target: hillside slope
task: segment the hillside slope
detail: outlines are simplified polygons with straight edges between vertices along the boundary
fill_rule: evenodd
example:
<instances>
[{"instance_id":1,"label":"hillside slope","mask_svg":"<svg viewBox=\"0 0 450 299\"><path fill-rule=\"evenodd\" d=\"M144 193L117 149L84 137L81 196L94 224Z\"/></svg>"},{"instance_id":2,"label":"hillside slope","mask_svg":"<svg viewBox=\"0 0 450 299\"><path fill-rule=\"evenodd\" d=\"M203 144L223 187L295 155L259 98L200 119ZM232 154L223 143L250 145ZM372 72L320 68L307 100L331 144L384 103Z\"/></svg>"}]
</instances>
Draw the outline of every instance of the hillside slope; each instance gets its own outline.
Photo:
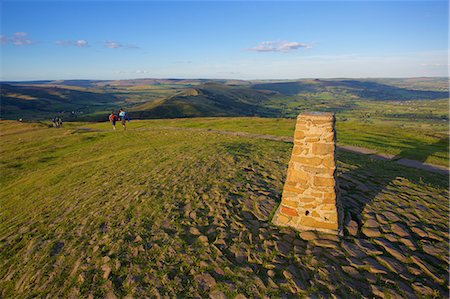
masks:
<instances>
[{"instance_id":1,"label":"hillside slope","mask_svg":"<svg viewBox=\"0 0 450 299\"><path fill-rule=\"evenodd\" d=\"M448 297L448 181L446 177L410 169L386 162L372 160L362 155L338 153L338 177L342 193L347 226L345 238L315 233L300 233L271 225L270 218L280 199L291 147L288 143L217 134L205 131L187 133L181 130L150 127L145 130L134 130L132 121L128 131L110 131L109 124L71 124L58 130L41 125L0 121L0 185L0 294L1 298L134 297L139 298L160 296L205 298L209 296L294 298L303 297L335 297L348 298L389 296L407 298L422 297ZM360 221L363 230L356 236L355 220Z\"/></svg>"},{"instance_id":2,"label":"hillside slope","mask_svg":"<svg viewBox=\"0 0 450 299\"><path fill-rule=\"evenodd\" d=\"M0 87L0 98L1 102L0 109L0 114L2 118L30 118L35 119L47 117L54 117L55 114L64 114L67 118L74 114L85 114L95 111L101 107L101 109L108 109L111 107L116 107L120 99L113 95L107 93L99 92L85 91L54 86L36 86L32 85L28 86L6 84L2 83Z\"/></svg>"},{"instance_id":3,"label":"hillside slope","mask_svg":"<svg viewBox=\"0 0 450 299\"><path fill-rule=\"evenodd\" d=\"M264 103L267 99L270 93L258 91L243 87L234 87L213 83L208 83L195 88L187 89L180 92L176 95L147 104L141 105L133 108L131 113L134 117L141 118L169 118L192 117L219 116L273 116L277 115L277 109L264 107Z\"/></svg>"}]
</instances>

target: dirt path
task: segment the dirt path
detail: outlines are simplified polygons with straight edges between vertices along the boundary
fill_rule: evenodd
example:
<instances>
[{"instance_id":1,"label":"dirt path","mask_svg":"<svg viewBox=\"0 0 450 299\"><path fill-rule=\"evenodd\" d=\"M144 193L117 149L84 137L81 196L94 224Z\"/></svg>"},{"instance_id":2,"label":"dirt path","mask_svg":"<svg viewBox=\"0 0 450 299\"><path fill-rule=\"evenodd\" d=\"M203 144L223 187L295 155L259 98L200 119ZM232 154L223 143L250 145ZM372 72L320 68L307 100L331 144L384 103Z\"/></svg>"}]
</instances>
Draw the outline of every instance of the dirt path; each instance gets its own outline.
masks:
<instances>
[{"instance_id":1,"label":"dirt path","mask_svg":"<svg viewBox=\"0 0 450 299\"><path fill-rule=\"evenodd\" d=\"M403 166L424 170L430 172L446 175L450 175L450 169L443 166L431 164L409 159L403 158L389 154L379 153L375 150L360 147L345 145L338 145L336 149L343 151L367 155L374 159L390 161ZM213 133L228 135L262 139L293 143L293 137L249 133L247 132L237 132L220 130L197 128L169 127L163 126L165 127L147 128L138 128L134 130L141 131L160 129L173 130L205 131ZM81 128L78 130L89 130L89 128ZM91 130L94 131L107 131L105 130Z\"/></svg>"}]
</instances>

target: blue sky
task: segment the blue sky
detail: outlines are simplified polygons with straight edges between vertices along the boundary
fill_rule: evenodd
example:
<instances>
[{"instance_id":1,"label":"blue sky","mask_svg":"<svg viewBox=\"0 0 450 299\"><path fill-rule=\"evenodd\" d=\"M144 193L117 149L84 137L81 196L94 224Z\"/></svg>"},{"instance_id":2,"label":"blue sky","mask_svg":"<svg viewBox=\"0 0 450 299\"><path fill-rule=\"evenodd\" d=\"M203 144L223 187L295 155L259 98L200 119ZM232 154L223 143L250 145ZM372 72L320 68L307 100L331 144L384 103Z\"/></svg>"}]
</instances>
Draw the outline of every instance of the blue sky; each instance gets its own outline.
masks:
<instances>
[{"instance_id":1,"label":"blue sky","mask_svg":"<svg viewBox=\"0 0 450 299\"><path fill-rule=\"evenodd\" d=\"M280 2L234 1L230 2L212 1L165 1L24 1L2 0L1 7L1 80L74 79L180 78L291 79L299 78L448 76L448 1L284 1Z\"/></svg>"}]
</instances>

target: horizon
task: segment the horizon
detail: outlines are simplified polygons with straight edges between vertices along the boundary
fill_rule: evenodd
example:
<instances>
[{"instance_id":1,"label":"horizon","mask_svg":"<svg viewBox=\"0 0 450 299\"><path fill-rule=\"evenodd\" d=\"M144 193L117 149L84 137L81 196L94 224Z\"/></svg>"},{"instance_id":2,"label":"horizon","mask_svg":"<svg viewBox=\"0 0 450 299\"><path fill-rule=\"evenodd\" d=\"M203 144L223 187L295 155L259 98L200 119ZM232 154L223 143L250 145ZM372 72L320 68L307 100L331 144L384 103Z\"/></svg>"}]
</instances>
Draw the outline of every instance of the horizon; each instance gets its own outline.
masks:
<instances>
[{"instance_id":1,"label":"horizon","mask_svg":"<svg viewBox=\"0 0 450 299\"><path fill-rule=\"evenodd\" d=\"M121 1L93 2L89 1L75 2L13 1L2 1L2 24L0 40L1 70L0 81L81 80L133 80L149 78L264 80L296 80L314 78L391 78L448 77L448 1L417 1L311 2L307 1L295 2L194 2L190 1L174 2Z\"/></svg>"},{"instance_id":2,"label":"horizon","mask_svg":"<svg viewBox=\"0 0 450 299\"><path fill-rule=\"evenodd\" d=\"M313 80L343 80L348 79L359 80L394 79L429 79L450 78L449 76L419 76L415 77L413 76L411 77L307 77L290 79L286 78L253 79L221 78L200 78L202 77L194 78L168 77L151 77L129 78L126 79L122 78L116 79L97 79L89 78L85 79L73 78L44 79L32 80L0 80L0 83L19 82L29 82L52 81L122 81L145 80L226 80L249 81L290 81Z\"/></svg>"}]
</instances>

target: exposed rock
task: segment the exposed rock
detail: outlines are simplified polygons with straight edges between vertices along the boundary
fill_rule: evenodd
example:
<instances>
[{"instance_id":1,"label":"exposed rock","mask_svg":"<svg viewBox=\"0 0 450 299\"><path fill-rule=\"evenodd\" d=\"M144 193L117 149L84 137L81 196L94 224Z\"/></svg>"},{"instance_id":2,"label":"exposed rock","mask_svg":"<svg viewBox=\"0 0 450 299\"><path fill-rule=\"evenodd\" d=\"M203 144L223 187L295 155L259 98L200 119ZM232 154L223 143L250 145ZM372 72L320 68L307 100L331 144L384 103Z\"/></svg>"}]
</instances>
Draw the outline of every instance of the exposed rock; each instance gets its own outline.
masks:
<instances>
[{"instance_id":1,"label":"exposed rock","mask_svg":"<svg viewBox=\"0 0 450 299\"><path fill-rule=\"evenodd\" d=\"M198 237L198 240L202 243L208 243L208 238L206 236L202 235Z\"/></svg>"},{"instance_id":2,"label":"exposed rock","mask_svg":"<svg viewBox=\"0 0 450 299\"><path fill-rule=\"evenodd\" d=\"M347 228L348 233L352 236L357 236L359 228L358 225L359 224L355 221L351 220L348 224L346 228Z\"/></svg>"},{"instance_id":3,"label":"exposed rock","mask_svg":"<svg viewBox=\"0 0 450 299\"><path fill-rule=\"evenodd\" d=\"M387 274L388 270L380 264L374 259L373 258L369 258L365 260L365 262L369 267L369 272L376 274Z\"/></svg>"},{"instance_id":4,"label":"exposed rock","mask_svg":"<svg viewBox=\"0 0 450 299\"><path fill-rule=\"evenodd\" d=\"M378 228L367 227L363 227L362 229L362 233L368 237L377 237L381 236L381 234Z\"/></svg>"},{"instance_id":5,"label":"exposed rock","mask_svg":"<svg viewBox=\"0 0 450 299\"><path fill-rule=\"evenodd\" d=\"M337 243L330 240L318 239L313 241L314 243L314 245L327 248L331 248L334 249L338 247Z\"/></svg>"},{"instance_id":6,"label":"exposed rock","mask_svg":"<svg viewBox=\"0 0 450 299\"><path fill-rule=\"evenodd\" d=\"M108 278L111 271L111 269L109 265L107 264L105 264L101 267L103 271L104 272L102 277L105 279L107 279Z\"/></svg>"},{"instance_id":7,"label":"exposed rock","mask_svg":"<svg viewBox=\"0 0 450 299\"><path fill-rule=\"evenodd\" d=\"M367 219L369 220L365 221L363 226L369 228L378 228L380 225L376 220L372 219Z\"/></svg>"},{"instance_id":8,"label":"exposed rock","mask_svg":"<svg viewBox=\"0 0 450 299\"><path fill-rule=\"evenodd\" d=\"M311 231L301 231L303 232L299 232L301 233L299 234L302 239L307 241L314 240L318 237L317 236L315 232Z\"/></svg>"},{"instance_id":9,"label":"exposed rock","mask_svg":"<svg viewBox=\"0 0 450 299\"><path fill-rule=\"evenodd\" d=\"M216 282L214 278L208 273L203 273L205 274L199 274L195 276L194 275L194 279L202 290L208 290L216 286Z\"/></svg>"},{"instance_id":10,"label":"exposed rock","mask_svg":"<svg viewBox=\"0 0 450 299\"><path fill-rule=\"evenodd\" d=\"M219 290L215 290L213 291L209 294L209 297L212 299L227 299L227 298L224 293Z\"/></svg>"},{"instance_id":11,"label":"exposed rock","mask_svg":"<svg viewBox=\"0 0 450 299\"><path fill-rule=\"evenodd\" d=\"M376 259L383 264L391 271L396 274L399 274L405 271L405 268L395 259L389 257L383 256L377 256Z\"/></svg>"},{"instance_id":12,"label":"exposed rock","mask_svg":"<svg viewBox=\"0 0 450 299\"><path fill-rule=\"evenodd\" d=\"M419 282L416 282L412 284L412 286L414 290L419 297L428 296L433 296L433 291L430 287L426 286Z\"/></svg>"},{"instance_id":13,"label":"exposed rock","mask_svg":"<svg viewBox=\"0 0 450 299\"><path fill-rule=\"evenodd\" d=\"M358 239L357 238L356 243L366 254L371 255L378 255L383 254L383 251L382 251L367 241L362 239Z\"/></svg>"},{"instance_id":14,"label":"exposed rock","mask_svg":"<svg viewBox=\"0 0 450 299\"><path fill-rule=\"evenodd\" d=\"M407 261L407 258L391 243L383 239L375 239L375 242L381 246L390 254L398 260L404 263L408 262Z\"/></svg>"},{"instance_id":15,"label":"exposed rock","mask_svg":"<svg viewBox=\"0 0 450 299\"><path fill-rule=\"evenodd\" d=\"M410 235L407 229L403 225L398 223L395 223L391 225L392 232L402 237L405 237L410 236Z\"/></svg>"},{"instance_id":16,"label":"exposed rock","mask_svg":"<svg viewBox=\"0 0 450 299\"><path fill-rule=\"evenodd\" d=\"M189 233L193 235L201 235L201 233L198 229L194 227L190 227L189 229Z\"/></svg>"},{"instance_id":17,"label":"exposed rock","mask_svg":"<svg viewBox=\"0 0 450 299\"><path fill-rule=\"evenodd\" d=\"M421 229L421 228L413 226L412 228L411 226L411 230L419 236L419 237L424 238L428 237L428 233Z\"/></svg>"}]
</instances>

